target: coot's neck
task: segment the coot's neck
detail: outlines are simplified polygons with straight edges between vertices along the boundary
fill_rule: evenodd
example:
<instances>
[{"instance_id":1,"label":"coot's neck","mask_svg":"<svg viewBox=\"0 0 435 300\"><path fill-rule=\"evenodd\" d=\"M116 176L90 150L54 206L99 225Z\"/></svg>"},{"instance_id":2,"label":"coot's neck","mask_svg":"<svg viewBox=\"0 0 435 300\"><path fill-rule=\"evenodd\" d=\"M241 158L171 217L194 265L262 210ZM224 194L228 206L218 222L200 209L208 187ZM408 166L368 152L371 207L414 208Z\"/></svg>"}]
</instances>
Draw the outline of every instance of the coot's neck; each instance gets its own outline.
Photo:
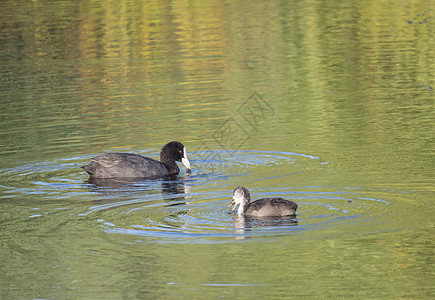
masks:
<instances>
[{"instance_id":1,"label":"coot's neck","mask_svg":"<svg viewBox=\"0 0 435 300\"><path fill-rule=\"evenodd\" d=\"M179 169L176 163L173 159L168 158L166 154L165 156L165 153L160 153L160 161L165 165L168 170L170 174L178 174L180 170Z\"/></svg>"},{"instance_id":2,"label":"coot's neck","mask_svg":"<svg viewBox=\"0 0 435 300\"><path fill-rule=\"evenodd\" d=\"M244 200L244 201L241 202L238 208L237 213L237 214L241 216L242 215L244 214L247 209L249 205L249 201Z\"/></svg>"}]
</instances>

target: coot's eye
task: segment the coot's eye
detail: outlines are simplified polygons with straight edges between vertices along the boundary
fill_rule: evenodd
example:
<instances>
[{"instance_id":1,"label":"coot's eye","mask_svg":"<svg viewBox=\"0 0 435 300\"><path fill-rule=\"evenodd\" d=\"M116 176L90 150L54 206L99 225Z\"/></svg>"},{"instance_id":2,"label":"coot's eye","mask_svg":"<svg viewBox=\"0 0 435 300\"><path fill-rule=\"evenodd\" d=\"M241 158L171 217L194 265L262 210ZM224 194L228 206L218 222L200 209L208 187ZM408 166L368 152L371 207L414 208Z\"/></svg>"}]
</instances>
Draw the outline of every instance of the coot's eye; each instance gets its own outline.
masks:
<instances>
[{"instance_id":1,"label":"coot's eye","mask_svg":"<svg viewBox=\"0 0 435 300\"><path fill-rule=\"evenodd\" d=\"M184 152L180 150L179 153L182 154Z\"/></svg>"}]
</instances>

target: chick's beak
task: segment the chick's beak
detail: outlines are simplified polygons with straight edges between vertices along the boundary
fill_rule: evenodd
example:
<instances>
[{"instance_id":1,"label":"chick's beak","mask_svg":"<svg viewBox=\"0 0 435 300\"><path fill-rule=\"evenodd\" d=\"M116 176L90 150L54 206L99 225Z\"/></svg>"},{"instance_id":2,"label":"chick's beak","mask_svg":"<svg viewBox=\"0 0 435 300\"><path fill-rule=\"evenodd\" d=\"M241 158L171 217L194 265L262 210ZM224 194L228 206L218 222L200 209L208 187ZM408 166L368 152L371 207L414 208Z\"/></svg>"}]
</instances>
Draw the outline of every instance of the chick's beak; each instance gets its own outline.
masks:
<instances>
[{"instance_id":1,"label":"chick's beak","mask_svg":"<svg viewBox=\"0 0 435 300\"><path fill-rule=\"evenodd\" d=\"M235 200L233 198L232 200L228 206L229 206L233 205L232 210L234 210L236 206Z\"/></svg>"},{"instance_id":2,"label":"chick's beak","mask_svg":"<svg viewBox=\"0 0 435 300\"><path fill-rule=\"evenodd\" d=\"M188 170L190 170L191 169L189 159L188 161L186 149L184 146L183 151L183 156L181 160L183 164L187 169Z\"/></svg>"}]
</instances>

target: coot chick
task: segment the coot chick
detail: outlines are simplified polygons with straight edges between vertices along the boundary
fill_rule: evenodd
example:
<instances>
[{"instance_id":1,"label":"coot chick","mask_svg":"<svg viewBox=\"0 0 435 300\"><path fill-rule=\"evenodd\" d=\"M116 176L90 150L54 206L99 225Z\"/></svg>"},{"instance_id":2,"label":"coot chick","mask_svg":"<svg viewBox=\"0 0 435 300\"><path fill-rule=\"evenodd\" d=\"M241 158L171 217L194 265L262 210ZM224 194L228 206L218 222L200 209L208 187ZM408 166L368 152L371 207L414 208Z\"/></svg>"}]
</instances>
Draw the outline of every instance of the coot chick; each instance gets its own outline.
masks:
<instances>
[{"instance_id":1,"label":"coot chick","mask_svg":"<svg viewBox=\"0 0 435 300\"><path fill-rule=\"evenodd\" d=\"M190 164L187 157L186 148L180 142L172 141L163 146L160 153L160 161L156 160L136 154L128 153L104 153L92 159L90 164L81 167L89 174L91 178L147 178L178 174L180 171L175 161L181 161L187 169L190 170Z\"/></svg>"},{"instance_id":2,"label":"coot chick","mask_svg":"<svg viewBox=\"0 0 435 300\"><path fill-rule=\"evenodd\" d=\"M229 206L233 205L232 211L239 205L237 212L239 216L268 217L275 217L294 216L298 207L297 203L281 198L263 198L250 203L251 198L249 191L245 187L239 186L233 192L233 199L229 205Z\"/></svg>"}]
</instances>

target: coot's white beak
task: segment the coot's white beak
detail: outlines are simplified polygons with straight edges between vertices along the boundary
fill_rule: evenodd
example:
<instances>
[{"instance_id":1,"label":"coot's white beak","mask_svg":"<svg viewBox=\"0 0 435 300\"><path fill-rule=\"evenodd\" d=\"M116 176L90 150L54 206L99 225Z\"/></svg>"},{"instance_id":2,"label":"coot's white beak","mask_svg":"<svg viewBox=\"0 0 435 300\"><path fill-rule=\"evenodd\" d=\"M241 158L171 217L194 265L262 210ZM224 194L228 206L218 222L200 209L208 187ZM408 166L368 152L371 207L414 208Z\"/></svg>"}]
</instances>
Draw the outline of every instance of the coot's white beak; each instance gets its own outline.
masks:
<instances>
[{"instance_id":1,"label":"coot's white beak","mask_svg":"<svg viewBox=\"0 0 435 300\"><path fill-rule=\"evenodd\" d=\"M190 163L187 157L186 149L184 146L183 151L183 153L182 162L187 169L188 170L190 170Z\"/></svg>"}]
</instances>

